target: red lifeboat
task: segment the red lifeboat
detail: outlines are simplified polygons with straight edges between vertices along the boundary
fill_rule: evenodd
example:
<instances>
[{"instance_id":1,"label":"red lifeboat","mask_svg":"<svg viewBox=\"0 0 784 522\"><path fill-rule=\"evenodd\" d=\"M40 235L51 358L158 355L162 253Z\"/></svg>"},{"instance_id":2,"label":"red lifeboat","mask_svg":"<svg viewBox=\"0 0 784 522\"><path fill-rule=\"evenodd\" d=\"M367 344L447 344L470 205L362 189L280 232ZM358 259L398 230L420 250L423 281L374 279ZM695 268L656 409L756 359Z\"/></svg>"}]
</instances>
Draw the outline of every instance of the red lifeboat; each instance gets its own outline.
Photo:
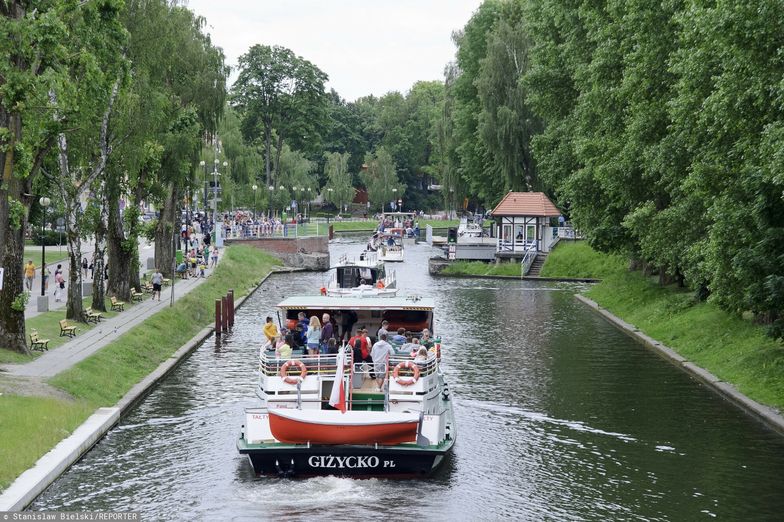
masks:
<instances>
[{"instance_id":1,"label":"red lifeboat","mask_svg":"<svg viewBox=\"0 0 784 522\"><path fill-rule=\"evenodd\" d=\"M371 444L392 445L416 441L419 418L419 413L394 412L350 411L344 412L328 410L298 410L296 409L269 409L269 422L272 435L280 442L300 444L330 444L334 445L349 444Z\"/></svg>"}]
</instances>

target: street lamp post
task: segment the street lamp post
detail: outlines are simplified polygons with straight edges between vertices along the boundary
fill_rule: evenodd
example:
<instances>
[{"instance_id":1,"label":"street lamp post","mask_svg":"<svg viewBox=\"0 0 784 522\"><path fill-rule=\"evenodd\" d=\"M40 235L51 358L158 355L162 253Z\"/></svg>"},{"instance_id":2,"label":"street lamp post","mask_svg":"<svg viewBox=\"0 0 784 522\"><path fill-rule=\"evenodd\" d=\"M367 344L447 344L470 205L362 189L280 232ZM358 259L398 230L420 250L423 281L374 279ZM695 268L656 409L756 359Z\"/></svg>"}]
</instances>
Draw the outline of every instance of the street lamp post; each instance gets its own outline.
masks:
<instances>
[{"instance_id":1,"label":"street lamp post","mask_svg":"<svg viewBox=\"0 0 784 522\"><path fill-rule=\"evenodd\" d=\"M44 232L45 231L46 211L47 207L50 205L51 201L48 197L42 197L39 199L39 203L43 209L43 213L41 225L42 258L41 265L41 295L42 297L46 295L45 290L45 283L46 275L44 271L45 265L45 242L46 240Z\"/></svg>"},{"instance_id":2,"label":"street lamp post","mask_svg":"<svg viewBox=\"0 0 784 522\"><path fill-rule=\"evenodd\" d=\"M254 206L253 219L255 223L257 217L256 210L256 192L258 188L258 187L255 183L254 185L253 183L252 188L254 195Z\"/></svg>"},{"instance_id":3,"label":"street lamp post","mask_svg":"<svg viewBox=\"0 0 784 522\"><path fill-rule=\"evenodd\" d=\"M269 194L268 201L269 207L268 211L270 220L273 216L274 209L273 196L273 192L275 187L273 185L269 185L271 186L268 186Z\"/></svg>"},{"instance_id":4,"label":"street lamp post","mask_svg":"<svg viewBox=\"0 0 784 522\"><path fill-rule=\"evenodd\" d=\"M204 176L203 181L203 206L205 213L205 219L206 217L206 212L208 204L207 181L207 172L206 163L203 159L198 163L203 169Z\"/></svg>"},{"instance_id":5,"label":"street lamp post","mask_svg":"<svg viewBox=\"0 0 784 522\"><path fill-rule=\"evenodd\" d=\"M393 196L393 203L397 198L397 188L392 188Z\"/></svg>"}]
</instances>

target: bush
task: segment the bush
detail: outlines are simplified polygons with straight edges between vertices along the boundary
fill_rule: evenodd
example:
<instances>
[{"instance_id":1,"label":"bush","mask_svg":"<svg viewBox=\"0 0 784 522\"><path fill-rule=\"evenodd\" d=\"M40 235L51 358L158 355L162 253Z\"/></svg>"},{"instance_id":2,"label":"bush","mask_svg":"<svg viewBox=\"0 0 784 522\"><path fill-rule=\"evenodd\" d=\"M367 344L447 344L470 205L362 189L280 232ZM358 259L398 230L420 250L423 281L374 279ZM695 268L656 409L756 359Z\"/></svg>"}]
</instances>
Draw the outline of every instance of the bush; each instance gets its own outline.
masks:
<instances>
[{"instance_id":1,"label":"bush","mask_svg":"<svg viewBox=\"0 0 784 522\"><path fill-rule=\"evenodd\" d=\"M42 245L42 237L46 246L55 246L60 244L60 240L61 234L55 231L51 230L43 230L44 234L42 235L40 230L35 230L32 235L33 244L38 246Z\"/></svg>"}]
</instances>

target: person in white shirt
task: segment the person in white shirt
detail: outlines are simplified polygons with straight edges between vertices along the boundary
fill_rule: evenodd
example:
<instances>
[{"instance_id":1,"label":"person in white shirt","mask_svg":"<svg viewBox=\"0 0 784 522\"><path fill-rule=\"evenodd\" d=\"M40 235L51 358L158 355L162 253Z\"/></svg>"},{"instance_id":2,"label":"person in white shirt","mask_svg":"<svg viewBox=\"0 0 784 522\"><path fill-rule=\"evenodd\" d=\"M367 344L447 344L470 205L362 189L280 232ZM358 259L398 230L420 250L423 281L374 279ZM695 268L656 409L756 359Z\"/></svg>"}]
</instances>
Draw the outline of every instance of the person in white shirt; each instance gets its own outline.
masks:
<instances>
[{"instance_id":1,"label":"person in white shirt","mask_svg":"<svg viewBox=\"0 0 784 522\"><path fill-rule=\"evenodd\" d=\"M387 336L385 332L379 336L379 340L374 344L371 350L371 356L374 366L374 371L379 389L382 387L386 376L388 357L394 355L394 349L387 341Z\"/></svg>"}]
</instances>

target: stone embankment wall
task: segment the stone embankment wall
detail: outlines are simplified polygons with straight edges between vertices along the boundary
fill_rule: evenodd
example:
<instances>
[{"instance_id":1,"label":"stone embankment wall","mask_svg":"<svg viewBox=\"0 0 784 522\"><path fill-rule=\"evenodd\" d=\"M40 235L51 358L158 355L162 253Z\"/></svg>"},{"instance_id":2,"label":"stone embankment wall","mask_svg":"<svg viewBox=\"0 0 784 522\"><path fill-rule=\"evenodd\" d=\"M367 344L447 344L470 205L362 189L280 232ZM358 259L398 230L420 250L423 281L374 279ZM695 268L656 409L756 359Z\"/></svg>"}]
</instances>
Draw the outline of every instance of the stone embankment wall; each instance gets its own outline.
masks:
<instances>
[{"instance_id":1,"label":"stone embankment wall","mask_svg":"<svg viewBox=\"0 0 784 522\"><path fill-rule=\"evenodd\" d=\"M308 236L310 237L286 238L263 238L229 239L225 240L225 245L238 244L249 245L271 253L278 257L288 266L310 270L319 271L328 270L330 265L328 237L324 236Z\"/></svg>"}]
</instances>

